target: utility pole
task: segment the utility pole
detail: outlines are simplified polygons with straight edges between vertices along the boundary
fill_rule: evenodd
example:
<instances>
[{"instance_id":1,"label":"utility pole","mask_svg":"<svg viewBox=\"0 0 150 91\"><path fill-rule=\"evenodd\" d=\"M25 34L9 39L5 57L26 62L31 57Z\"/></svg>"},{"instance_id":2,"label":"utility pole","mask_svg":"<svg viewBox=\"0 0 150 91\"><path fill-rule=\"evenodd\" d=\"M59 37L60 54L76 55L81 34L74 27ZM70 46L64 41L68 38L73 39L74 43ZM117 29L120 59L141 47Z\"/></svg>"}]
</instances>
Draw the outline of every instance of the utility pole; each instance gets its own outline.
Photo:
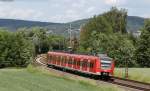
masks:
<instances>
[{"instance_id":1,"label":"utility pole","mask_svg":"<svg viewBox=\"0 0 150 91\"><path fill-rule=\"evenodd\" d=\"M71 25L71 23L69 29L70 39L69 37L70 41L70 48L71 46L71 40L72 35L71 31L72 33L71 27L72 29Z\"/></svg>"},{"instance_id":2,"label":"utility pole","mask_svg":"<svg viewBox=\"0 0 150 91\"><path fill-rule=\"evenodd\" d=\"M125 78L128 78L128 64L127 57L125 57Z\"/></svg>"},{"instance_id":3,"label":"utility pole","mask_svg":"<svg viewBox=\"0 0 150 91\"><path fill-rule=\"evenodd\" d=\"M76 32L80 29L72 29L72 24L70 22L69 27L66 31L68 32L69 36L69 48L68 46L69 50L72 50L73 44L72 45L72 40L73 36L76 36L72 34L76 33L78 33Z\"/></svg>"}]
</instances>

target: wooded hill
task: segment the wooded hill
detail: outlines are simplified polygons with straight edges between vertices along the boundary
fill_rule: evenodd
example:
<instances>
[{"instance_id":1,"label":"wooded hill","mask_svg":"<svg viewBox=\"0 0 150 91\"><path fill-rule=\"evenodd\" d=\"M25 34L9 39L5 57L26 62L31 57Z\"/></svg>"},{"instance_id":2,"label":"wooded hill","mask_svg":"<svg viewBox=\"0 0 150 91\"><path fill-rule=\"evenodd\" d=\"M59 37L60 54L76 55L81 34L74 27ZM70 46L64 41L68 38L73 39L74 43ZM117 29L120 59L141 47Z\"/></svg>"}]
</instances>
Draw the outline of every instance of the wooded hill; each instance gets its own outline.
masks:
<instances>
[{"instance_id":1,"label":"wooded hill","mask_svg":"<svg viewBox=\"0 0 150 91\"><path fill-rule=\"evenodd\" d=\"M29 28L31 27L38 26L48 28L48 30L53 31L53 33L61 34L65 32L64 31L68 29L69 28L69 24L71 23L72 24L72 28L75 29L79 29L81 25L86 23L90 20L89 19L85 19L79 20L74 21L66 23L56 23L48 22L32 21L23 20L7 19L0 19L0 27L4 27L10 30L11 31L15 31L19 28L25 27ZM128 16L127 19L127 30L130 31L135 32L144 25L144 18L135 16Z\"/></svg>"}]
</instances>

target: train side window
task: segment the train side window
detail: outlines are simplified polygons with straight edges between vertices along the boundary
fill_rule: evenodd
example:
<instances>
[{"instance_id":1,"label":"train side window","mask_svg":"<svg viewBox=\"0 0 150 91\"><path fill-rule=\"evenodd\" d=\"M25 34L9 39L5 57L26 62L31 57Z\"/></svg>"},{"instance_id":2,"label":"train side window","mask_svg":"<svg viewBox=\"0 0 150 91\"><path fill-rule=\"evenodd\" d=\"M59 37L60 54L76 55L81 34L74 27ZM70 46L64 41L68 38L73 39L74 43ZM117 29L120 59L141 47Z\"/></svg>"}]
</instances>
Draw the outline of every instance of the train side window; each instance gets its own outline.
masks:
<instances>
[{"instance_id":1,"label":"train side window","mask_svg":"<svg viewBox=\"0 0 150 91\"><path fill-rule=\"evenodd\" d=\"M66 61L66 56L64 56L64 64L68 63L66 62L67 60Z\"/></svg>"},{"instance_id":2,"label":"train side window","mask_svg":"<svg viewBox=\"0 0 150 91\"><path fill-rule=\"evenodd\" d=\"M66 56L66 64L68 64L69 60L68 56Z\"/></svg>"},{"instance_id":3,"label":"train side window","mask_svg":"<svg viewBox=\"0 0 150 91\"><path fill-rule=\"evenodd\" d=\"M71 62L72 66L73 64L74 59L72 57Z\"/></svg>"},{"instance_id":4,"label":"train side window","mask_svg":"<svg viewBox=\"0 0 150 91\"><path fill-rule=\"evenodd\" d=\"M69 60L68 64L72 64L71 61L72 61L70 56L69 58L68 62Z\"/></svg>"},{"instance_id":5,"label":"train side window","mask_svg":"<svg viewBox=\"0 0 150 91\"><path fill-rule=\"evenodd\" d=\"M84 62L80 61L80 65L81 67L83 63Z\"/></svg>"},{"instance_id":6,"label":"train side window","mask_svg":"<svg viewBox=\"0 0 150 91\"><path fill-rule=\"evenodd\" d=\"M61 64L62 56L59 56L59 64Z\"/></svg>"},{"instance_id":7,"label":"train side window","mask_svg":"<svg viewBox=\"0 0 150 91\"><path fill-rule=\"evenodd\" d=\"M90 68L93 68L94 64L93 62L90 62Z\"/></svg>"},{"instance_id":8,"label":"train side window","mask_svg":"<svg viewBox=\"0 0 150 91\"><path fill-rule=\"evenodd\" d=\"M67 57L67 64L69 64L69 57Z\"/></svg>"},{"instance_id":9,"label":"train side window","mask_svg":"<svg viewBox=\"0 0 150 91\"><path fill-rule=\"evenodd\" d=\"M53 55L51 55L51 60L53 60Z\"/></svg>"},{"instance_id":10,"label":"train side window","mask_svg":"<svg viewBox=\"0 0 150 91\"><path fill-rule=\"evenodd\" d=\"M73 62L73 58L71 58L70 63L72 66Z\"/></svg>"},{"instance_id":11,"label":"train side window","mask_svg":"<svg viewBox=\"0 0 150 91\"><path fill-rule=\"evenodd\" d=\"M80 66L80 61L77 61L77 66Z\"/></svg>"},{"instance_id":12,"label":"train side window","mask_svg":"<svg viewBox=\"0 0 150 91\"><path fill-rule=\"evenodd\" d=\"M90 60L88 60L87 63L87 67L90 67Z\"/></svg>"},{"instance_id":13,"label":"train side window","mask_svg":"<svg viewBox=\"0 0 150 91\"><path fill-rule=\"evenodd\" d=\"M59 61L59 56L57 56L57 60Z\"/></svg>"},{"instance_id":14,"label":"train side window","mask_svg":"<svg viewBox=\"0 0 150 91\"><path fill-rule=\"evenodd\" d=\"M58 56L58 60L60 61L57 62L60 62L61 58L62 57Z\"/></svg>"},{"instance_id":15,"label":"train side window","mask_svg":"<svg viewBox=\"0 0 150 91\"><path fill-rule=\"evenodd\" d=\"M63 56L61 56L61 61L63 64Z\"/></svg>"},{"instance_id":16,"label":"train side window","mask_svg":"<svg viewBox=\"0 0 150 91\"><path fill-rule=\"evenodd\" d=\"M55 57L55 61L57 62L57 54Z\"/></svg>"},{"instance_id":17,"label":"train side window","mask_svg":"<svg viewBox=\"0 0 150 91\"><path fill-rule=\"evenodd\" d=\"M70 57L68 57L68 64L70 64Z\"/></svg>"},{"instance_id":18,"label":"train side window","mask_svg":"<svg viewBox=\"0 0 150 91\"><path fill-rule=\"evenodd\" d=\"M88 60L86 58L85 62L85 66L86 68L88 64Z\"/></svg>"},{"instance_id":19,"label":"train side window","mask_svg":"<svg viewBox=\"0 0 150 91\"><path fill-rule=\"evenodd\" d=\"M55 60L55 55L53 55L53 60Z\"/></svg>"},{"instance_id":20,"label":"train side window","mask_svg":"<svg viewBox=\"0 0 150 91\"><path fill-rule=\"evenodd\" d=\"M75 60L76 59L72 58L72 65L74 65Z\"/></svg>"},{"instance_id":21,"label":"train side window","mask_svg":"<svg viewBox=\"0 0 150 91\"><path fill-rule=\"evenodd\" d=\"M59 62L59 56L57 56L56 59L57 62Z\"/></svg>"},{"instance_id":22,"label":"train side window","mask_svg":"<svg viewBox=\"0 0 150 91\"><path fill-rule=\"evenodd\" d=\"M84 66L85 64L85 62L83 61L82 63L82 67L86 67Z\"/></svg>"},{"instance_id":23,"label":"train side window","mask_svg":"<svg viewBox=\"0 0 150 91\"><path fill-rule=\"evenodd\" d=\"M62 58L62 62L64 65L64 55Z\"/></svg>"},{"instance_id":24,"label":"train side window","mask_svg":"<svg viewBox=\"0 0 150 91\"><path fill-rule=\"evenodd\" d=\"M76 59L74 59L73 65L76 65Z\"/></svg>"},{"instance_id":25,"label":"train side window","mask_svg":"<svg viewBox=\"0 0 150 91\"><path fill-rule=\"evenodd\" d=\"M53 62L55 59L55 55L53 55Z\"/></svg>"},{"instance_id":26,"label":"train side window","mask_svg":"<svg viewBox=\"0 0 150 91\"><path fill-rule=\"evenodd\" d=\"M85 59L84 59L82 63L82 66L85 67L87 66L87 61L89 60Z\"/></svg>"},{"instance_id":27,"label":"train side window","mask_svg":"<svg viewBox=\"0 0 150 91\"><path fill-rule=\"evenodd\" d=\"M48 59L50 62L51 58L51 55L47 56L50 58Z\"/></svg>"},{"instance_id":28,"label":"train side window","mask_svg":"<svg viewBox=\"0 0 150 91\"><path fill-rule=\"evenodd\" d=\"M63 59L63 56L61 56L61 61L60 59L61 63Z\"/></svg>"},{"instance_id":29,"label":"train side window","mask_svg":"<svg viewBox=\"0 0 150 91\"><path fill-rule=\"evenodd\" d=\"M64 56L64 64L66 64L66 56Z\"/></svg>"}]
</instances>

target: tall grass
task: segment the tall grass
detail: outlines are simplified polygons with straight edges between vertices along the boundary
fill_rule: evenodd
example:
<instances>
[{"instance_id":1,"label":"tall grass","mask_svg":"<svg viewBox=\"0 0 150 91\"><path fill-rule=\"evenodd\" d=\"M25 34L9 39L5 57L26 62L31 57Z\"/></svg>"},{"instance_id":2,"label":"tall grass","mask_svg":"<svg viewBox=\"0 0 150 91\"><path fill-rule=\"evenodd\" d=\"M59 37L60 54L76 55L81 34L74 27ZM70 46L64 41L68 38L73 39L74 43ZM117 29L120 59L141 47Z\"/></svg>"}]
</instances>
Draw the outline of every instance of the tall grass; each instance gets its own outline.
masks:
<instances>
[{"instance_id":1,"label":"tall grass","mask_svg":"<svg viewBox=\"0 0 150 91\"><path fill-rule=\"evenodd\" d=\"M127 78L134 80L145 82L150 83L150 68L130 68L129 67L128 72L129 77ZM116 68L115 71L115 76L124 77L125 77L125 68Z\"/></svg>"}]
</instances>

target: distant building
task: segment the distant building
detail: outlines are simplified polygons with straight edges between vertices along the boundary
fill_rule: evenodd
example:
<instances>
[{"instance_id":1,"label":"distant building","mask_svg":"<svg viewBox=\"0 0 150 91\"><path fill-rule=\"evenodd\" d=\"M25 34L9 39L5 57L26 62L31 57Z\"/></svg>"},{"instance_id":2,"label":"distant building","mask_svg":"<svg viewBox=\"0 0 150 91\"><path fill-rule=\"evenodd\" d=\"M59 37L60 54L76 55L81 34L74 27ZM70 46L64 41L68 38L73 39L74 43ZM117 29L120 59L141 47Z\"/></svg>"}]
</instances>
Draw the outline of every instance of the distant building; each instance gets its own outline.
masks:
<instances>
[{"instance_id":1,"label":"distant building","mask_svg":"<svg viewBox=\"0 0 150 91\"><path fill-rule=\"evenodd\" d=\"M49 34L53 34L53 30L49 30L45 33Z\"/></svg>"},{"instance_id":2,"label":"distant building","mask_svg":"<svg viewBox=\"0 0 150 91\"><path fill-rule=\"evenodd\" d=\"M132 33L134 35L132 36L139 37L141 35L141 31L137 31Z\"/></svg>"}]
</instances>

